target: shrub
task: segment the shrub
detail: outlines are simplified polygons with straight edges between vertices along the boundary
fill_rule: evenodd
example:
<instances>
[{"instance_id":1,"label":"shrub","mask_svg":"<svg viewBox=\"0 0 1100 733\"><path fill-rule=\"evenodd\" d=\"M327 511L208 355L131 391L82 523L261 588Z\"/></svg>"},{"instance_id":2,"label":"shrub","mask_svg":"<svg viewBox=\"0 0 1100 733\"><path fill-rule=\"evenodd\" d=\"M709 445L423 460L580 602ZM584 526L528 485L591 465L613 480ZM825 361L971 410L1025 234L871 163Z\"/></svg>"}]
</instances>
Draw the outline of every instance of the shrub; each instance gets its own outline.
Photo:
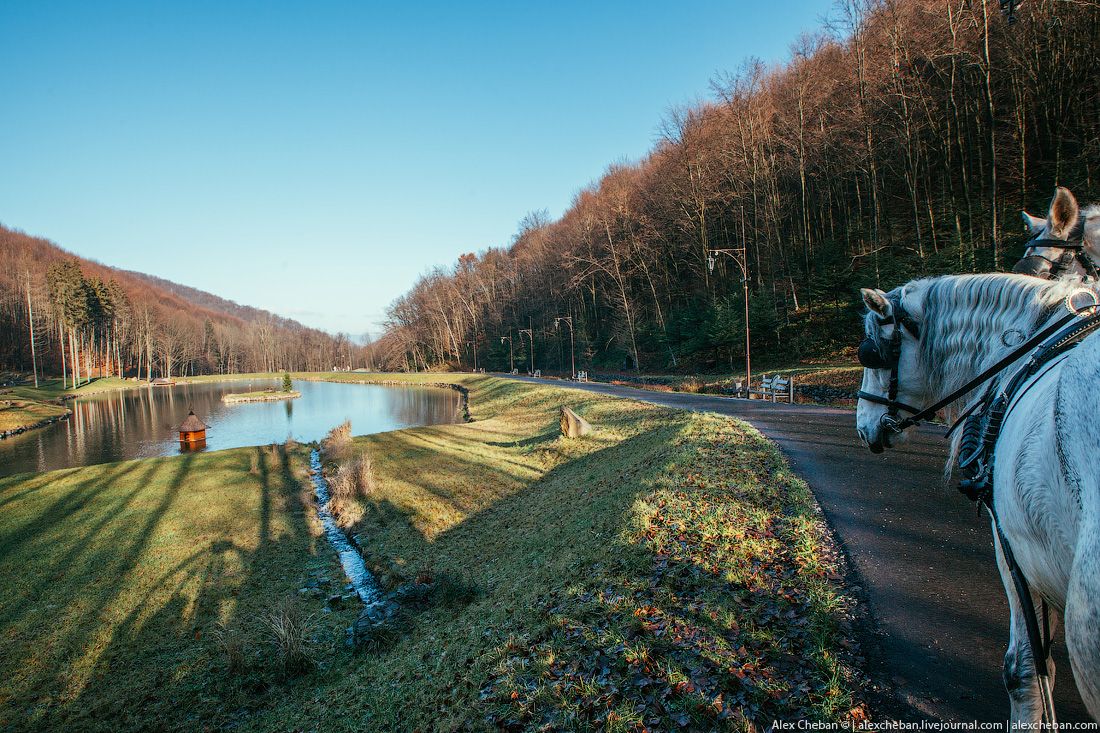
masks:
<instances>
[{"instance_id":1,"label":"shrub","mask_svg":"<svg viewBox=\"0 0 1100 733\"><path fill-rule=\"evenodd\" d=\"M376 489L376 481L371 460L367 454L358 454L341 463L329 481L331 495L330 510L336 515L347 515L350 509L355 506L360 499L371 499Z\"/></svg>"},{"instance_id":2,"label":"shrub","mask_svg":"<svg viewBox=\"0 0 1100 733\"><path fill-rule=\"evenodd\" d=\"M313 618L305 615L300 606L294 599L286 598L269 611L263 619L275 652L276 661L281 672L288 677L309 671L313 664L312 645Z\"/></svg>"},{"instance_id":3,"label":"shrub","mask_svg":"<svg viewBox=\"0 0 1100 733\"><path fill-rule=\"evenodd\" d=\"M700 393L704 391L705 383L699 379L692 377L690 377L682 381L679 387L679 391L690 393Z\"/></svg>"},{"instance_id":4,"label":"shrub","mask_svg":"<svg viewBox=\"0 0 1100 733\"><path fill-rule=\"evenodd\" d=\"M218 625L211 633L211 637L227 665L229 674L238 675L244 671L246 664L246 649L248 645L242 633L238 630Z\"/></svg>"},{"instance_id":5,"label":"shrub","mask_svg":"<svg viewBox=\"0 0 1100 733\"><path fill-rule=\"evenodd\" d=\"M283 374L282 381L282 391L287 392L292 391L293 387L292 380L288 372Z\"/></svg>"},{"instance_id":6,"label":"shrub","mask_svg":"<svg viewBox=\"0 0 1100 733\"><path fill-rule=\"evenodd\" d=\"M340 460L346 456L351 442L351 425L350 421L346 421L341 424L331 429L322 441L322 448L326 456L333 460Z\"/></svg>"}]
</instances>

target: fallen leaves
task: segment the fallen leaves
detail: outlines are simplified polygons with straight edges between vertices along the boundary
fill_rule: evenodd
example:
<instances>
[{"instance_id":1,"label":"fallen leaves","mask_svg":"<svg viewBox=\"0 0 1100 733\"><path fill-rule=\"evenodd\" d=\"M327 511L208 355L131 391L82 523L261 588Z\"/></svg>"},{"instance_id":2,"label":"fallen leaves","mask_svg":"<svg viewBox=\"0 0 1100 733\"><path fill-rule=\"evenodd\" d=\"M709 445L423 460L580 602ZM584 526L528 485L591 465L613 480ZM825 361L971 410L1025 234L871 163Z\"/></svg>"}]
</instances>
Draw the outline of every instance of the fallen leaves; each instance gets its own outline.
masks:
<instances>
[{"instance_id":1,"label":"fallen leaves","mask_svg":"<svg viewBox=\"0 0 1100 733\"><path fill-rule=\"evenodd\" d=\"M519 723L523 729L694 730L745 730L779 718L856 719L867 709L855 700L860 679L851 668L855 647L844 635L845 601L838 591L836 562L820 541L821 525L811 517L812 507L772 446L741 431L735 424L715 417L707 434L689 436L684 443L697 449L674 462L666 480L639 504L635 530L623 539L623 553L646 560L590 569L572 592L550 597L542 610L547 620L545 632L524 648L511 650L484 696L498 705L489 719L500 728Z\"/></svg>"}]
</instances>

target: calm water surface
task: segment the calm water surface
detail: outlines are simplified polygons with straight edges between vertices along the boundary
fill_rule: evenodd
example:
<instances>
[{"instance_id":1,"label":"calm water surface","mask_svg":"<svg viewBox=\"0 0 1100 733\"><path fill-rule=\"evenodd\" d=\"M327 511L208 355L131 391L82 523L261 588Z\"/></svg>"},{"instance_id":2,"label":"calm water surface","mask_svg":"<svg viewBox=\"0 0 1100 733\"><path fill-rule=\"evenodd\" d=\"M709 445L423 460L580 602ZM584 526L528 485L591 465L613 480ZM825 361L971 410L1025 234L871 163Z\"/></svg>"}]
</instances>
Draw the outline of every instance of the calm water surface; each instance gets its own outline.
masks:
<instances>
[{"instance_id":1,"label":"calm water surface","mask_svg":"<svg viewBox=\"0 0 1100 733\"><path fill-rule=\"evenodd\" d=\"M74 414L67 420L0 441L0 476L148 457L172 455L180 451L177 428L191 408L208 425L206 451L279 442L291 436L302 443L320 439L330 428L348 419L356 436L416 426L456 422L461 419L461 397L450 389L422 387L394 387L295 380L294 387L303 395L295 400L227 405L221 401L222 394L276 387L278 380L234 381L125 390L77 399L68 403Z\"/></svg>"}]
</instances>

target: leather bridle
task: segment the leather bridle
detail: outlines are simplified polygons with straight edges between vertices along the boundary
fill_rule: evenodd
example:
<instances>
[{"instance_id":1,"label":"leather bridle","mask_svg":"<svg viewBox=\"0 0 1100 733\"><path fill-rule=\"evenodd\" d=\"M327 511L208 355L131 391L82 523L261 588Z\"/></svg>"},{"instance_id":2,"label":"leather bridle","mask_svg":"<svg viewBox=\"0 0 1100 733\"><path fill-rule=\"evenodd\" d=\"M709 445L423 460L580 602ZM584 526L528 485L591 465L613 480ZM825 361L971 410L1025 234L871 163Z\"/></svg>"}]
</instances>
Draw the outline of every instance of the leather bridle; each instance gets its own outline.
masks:
<instances>
[{"instance_id":1,"label":"leather bridle","mask_svg":"<svg viewBox=\"0 0 1100 733\"><path fill-rule=\"evenodd\" d=\"M1098 303L1093 293L1094 302L1081 308L1073 307L1070 295L1066 304L1069 313L1038 332L1010 353L959 388L930 406L920 409L897 400L901 346L901 331L904 327L918 342L920 338L920 325L908 314L900 300L892 304L891 316L876 318L880 326L892 324L896 326L884 353L879 342L868 335L861 341L858 351L860 365L872 369L890 369L891 373L887 397L859 390L857 398L888 407L880 421L881 427L887 436L901 432L935 416L938 411L962 397L989 380L1040 345L1048 338L1080 317L1081 312L1091 309L1095 314ZM959 418L965 417L980 403L976 403ZM909 417L898 419L901 411L910 413ZM1094 315L1093 319L1100 325L1100 315Z\"/></svg>"},{"instance_id":2,"label":"leather bridle","mask_svg":"<svg viewBox=\"0 0 1100 733\"><path fill-rule=\"evenodd\" d=\"M897 396L899 388L899 369L903 328L919 341L920 337L919 325L906 310L900 300L892 304L891 315L884 317L876 316L876 322L880 327L893 324L895 328L889 340L884 344L867 335L861 342L858 349L858 359L860 364L866 368L875 369L887 369L891 371L887 397L860 390L856 393L858 398L887 407L887 413L882 416L882 428L891 433L898 433L908 427L907 422L913 418L899 419L901 410L917 416L922 411L898 400Z\"/></svg>"},{"instance_id":3,"label":"leather bridle","mask_svg":"<svg viewBox=\"0 0 1100 733\"><path fill-rule=\"evenodd\" d=\"M1063 272L1070 271L1092 280L1100 279L1100 274L1094 261L1084 250L1084 242L1080 234L1066 240L1045 238L1039 235L1025 243L1024 255L1013 268L1015 274L1024 274L1050 280L1057 279ZM1055 259L1035 251L1044 248L1057 250L1061 252Z\"/></svg>"}]
</instances>

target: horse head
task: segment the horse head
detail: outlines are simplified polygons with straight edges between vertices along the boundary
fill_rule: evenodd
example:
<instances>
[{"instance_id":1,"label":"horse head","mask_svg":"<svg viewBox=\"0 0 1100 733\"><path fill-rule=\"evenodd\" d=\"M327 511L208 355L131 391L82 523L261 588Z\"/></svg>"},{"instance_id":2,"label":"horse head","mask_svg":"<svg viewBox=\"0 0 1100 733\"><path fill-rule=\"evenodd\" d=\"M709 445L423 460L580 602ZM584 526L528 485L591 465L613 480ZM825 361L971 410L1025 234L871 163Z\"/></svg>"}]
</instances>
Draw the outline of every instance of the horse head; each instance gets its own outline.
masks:
<instances>
[{"instance_id":1,"label":"horse head","mask_svg":"<svg viewBox=\"0 0 1100 733\"><path fill-rule=\"evenodd\" d=\"M915 412L909 405L920 404L926 397L919 353L919 296L908 292L904 286L888 293L875 289L862 289L861 294L868 311L864 320L864 337L859 348L859 359L864 369L857 407L857 432L874 453L879 453L892 445L892 440L904 438L895 428L900 409Z\"/></svg>"},{"instance_id":2,"label":"horse head","mask_svg":"<svg viewBox=\"0 0 1100 733\"><path fill-rule=\"evenodd\" d=\"M1048 279L1056 279L1066 274L1095 278L1097 266L1100 262L1100 206L1091 206L1081 211L1076 199L1068 189L1058 186L1045 219L1033 216L1025 211L1020 211L1026 230L1032 237L1025 246L1025 255L1014 265L1013 272Z\"/></svg>"}]
</instances>

